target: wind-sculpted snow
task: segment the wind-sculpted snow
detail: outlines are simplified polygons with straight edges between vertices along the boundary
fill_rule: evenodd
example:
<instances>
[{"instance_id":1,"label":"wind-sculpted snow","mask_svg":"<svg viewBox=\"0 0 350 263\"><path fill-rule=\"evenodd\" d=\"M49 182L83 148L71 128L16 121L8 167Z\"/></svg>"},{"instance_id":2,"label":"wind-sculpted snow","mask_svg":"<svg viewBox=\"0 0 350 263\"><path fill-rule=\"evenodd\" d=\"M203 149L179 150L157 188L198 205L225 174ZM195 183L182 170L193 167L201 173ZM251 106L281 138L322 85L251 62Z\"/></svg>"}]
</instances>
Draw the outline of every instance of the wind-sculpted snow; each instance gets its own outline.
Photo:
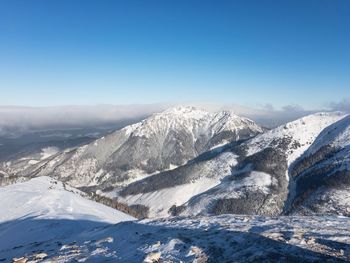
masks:
<instances>
[{"instance_id":1,"label":"wind-sculpted snow","mask_svg":"<svg viewBox=\"0 0 350 263\"><path fill-rule=\"evenodd\" d=\"M11 262L13 258L20 260L34 260L33 262L103 262L230 262L346 262L350 260L350 234L349 229L350 219L345 217L272 217L225 215L221 216L186 218L176 218L124 222L114 225L103 225L97 222L82 220L75 221L64 219L42 219L30 218L20 219L0 224L0 232L4 238L9 238L9 242L0 242L0 261ZM11 237L19 235L15 241ZM57 237L52 239L52 234ZM74 231L78 228L80 232Z\"/></svg>"}]
</instances>

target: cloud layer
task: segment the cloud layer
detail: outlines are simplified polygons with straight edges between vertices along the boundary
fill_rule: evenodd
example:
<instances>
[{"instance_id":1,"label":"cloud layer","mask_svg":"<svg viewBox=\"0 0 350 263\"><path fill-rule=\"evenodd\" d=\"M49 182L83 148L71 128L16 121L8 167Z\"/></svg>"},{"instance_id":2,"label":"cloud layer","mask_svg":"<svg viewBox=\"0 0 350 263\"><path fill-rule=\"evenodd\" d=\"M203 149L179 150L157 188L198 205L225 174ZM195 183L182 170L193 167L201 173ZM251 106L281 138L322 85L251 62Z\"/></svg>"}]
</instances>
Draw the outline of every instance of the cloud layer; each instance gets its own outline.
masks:
<instances>
[{"instance_id":1,"label":"cloud layer","mask_svg":"<svg viewBox=\"0 0 350 263\"><path fill-rule=\"evenodd\" d=\"M162 104L134 105L105 105L83 106L36 107L0 106L0 135L7 135L22 134L28 132L42 130L82 128L88 128L102 126L115 126L126 125L147 117L153 113L162 111L177 104ZM276 109L270 104L264 105L258 108L247 107L235 104L226 104L228 105L216 104L184 103L186 105L193 105L210 111L227 110L233 110L236 114L249 118L266 127L270 128L318 111L339 111L350 112L350 99L348 98L341 101L328 103L323 109L306 110L297 105L289 105L285 106L280 109Z\"/></svg>"},{"instance_id":2,"label":"cloud layer","mask_svg":"<svg viewBox=\"0 0 350 263\"><path fill-rule=\"evenodd\" d=\"M108 105L80 106L37 107L0 106L0 135L12 135L24 133L32 131L58 129L89 128L99 126L107 126L111 125L115 126L119 123L129 123L148 116L153 113L161 111L167 108L167 105L159 104L151 104L149 105L124 105L120 106Z\"/></svg>"}]
</instances>

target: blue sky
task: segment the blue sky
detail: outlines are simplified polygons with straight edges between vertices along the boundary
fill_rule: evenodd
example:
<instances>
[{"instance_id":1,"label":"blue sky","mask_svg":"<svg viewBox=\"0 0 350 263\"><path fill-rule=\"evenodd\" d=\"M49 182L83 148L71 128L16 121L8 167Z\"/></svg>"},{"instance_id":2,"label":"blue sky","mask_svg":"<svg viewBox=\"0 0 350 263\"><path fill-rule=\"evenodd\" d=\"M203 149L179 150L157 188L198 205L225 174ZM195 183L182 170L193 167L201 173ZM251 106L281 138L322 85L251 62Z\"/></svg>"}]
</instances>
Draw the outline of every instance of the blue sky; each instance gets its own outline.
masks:
<instances>
[{"instance_id":1,"label":"blue sky","mask_svg":"<svg viewBox=\"0 0 350 263\"><path fill-rule=\"evenodd\" d=\"M250 106L271 104L278 108L284 105L297 104L305 108L320 108L332 101L338 101L350 96L350 1L345 0L271 1L224 1L158 0L129 1L55 0L1 0L0 5L0 105L25 105L34 106L98 104L130 104L166 102L192 102L235 103Z\"/></svg>"}]
</instances>

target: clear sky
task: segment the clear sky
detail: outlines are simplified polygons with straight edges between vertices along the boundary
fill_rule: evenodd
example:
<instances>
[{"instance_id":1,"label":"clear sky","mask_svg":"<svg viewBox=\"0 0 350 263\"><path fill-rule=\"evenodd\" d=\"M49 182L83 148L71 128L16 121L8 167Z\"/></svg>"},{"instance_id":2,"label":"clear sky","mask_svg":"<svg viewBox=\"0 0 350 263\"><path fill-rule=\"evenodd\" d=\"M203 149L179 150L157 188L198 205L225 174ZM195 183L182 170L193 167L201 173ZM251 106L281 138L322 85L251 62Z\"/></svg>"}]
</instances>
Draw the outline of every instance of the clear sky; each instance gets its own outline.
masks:
<instances>
[{"instance_id":1,"label":"clear sky","mask_svg":"<svg viewBox=\"0 0 350 263\"><path fill-rule=\"evenodd\" d=\"M269 103L277 107L289 104L298 104L307 108L319 107L330 101L336 101L350 96L350 1L346 0L296 0L286 1L274 0L241 1L141 0L94 0L0 0L0 105L29 105L34 106L76 104L124 104L166 102L190 102L236 103L250 106Z\"/></svg>"}]
</instances>

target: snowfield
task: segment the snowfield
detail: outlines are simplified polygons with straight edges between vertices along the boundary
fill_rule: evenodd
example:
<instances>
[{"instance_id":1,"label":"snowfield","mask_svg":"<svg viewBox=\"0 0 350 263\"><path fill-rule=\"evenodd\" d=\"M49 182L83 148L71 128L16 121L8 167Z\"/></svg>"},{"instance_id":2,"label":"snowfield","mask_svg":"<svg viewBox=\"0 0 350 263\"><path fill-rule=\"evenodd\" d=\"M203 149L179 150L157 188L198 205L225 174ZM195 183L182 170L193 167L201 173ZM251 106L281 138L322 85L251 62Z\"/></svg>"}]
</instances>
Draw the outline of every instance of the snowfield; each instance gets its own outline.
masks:
<instances>
[{"instance_id":1,"label":"snowfield","mask_svg":"<svg viewBox=\"0 0 350 263\"><path fill-rule=\"evenodd\" d=\"M161 219L136 221L130 216L83 198L80 191L66 186L48 177L40 177L26 182L0 188L0 207L1 211L0 228L0 262L165 262L328 262L344 262L350 260L350 218L338 216L311 216L307 217L297 216L266 217L262 216L227 215L204 217L173 217Z\"/></svg>"},{"instance_id":2,"label":"snowfield","mask_svg":"<svg viewBox=\"0 0 350 263\"><path fill-rule=\"evenodd\" d=\"M83 197L83 193L62 183L48 177L39 177L29 181L0 188L0 263L5 251L14 252L13 248L23 245L44 243L50 240L55 240L69 236L73 236L93 227L106 225L135 219L133 217L98 203L89 200ZM9 258L4 262L11 262Z\"/></svg>"},{"instance_id":3,"label":"snowfield","mask_svg":"<svg viewBox=\"0 0 350 263\"><path fill-rule=\"evenodd\" d=\"M91 201L84 197L84 193L76 189L66 185L49 177L38 177L26 182L16 184L0 188L0 223L20 218L33 217L40 219L53 219L87 220L110 223L116 223L127 220L134 220L131 216L127 215L116 210L95 202ZM3 211L9 211L6 213Z\"/></svg>"},{"instance_id":4,"label":"snowfield","mask_svg":"<svg viewBox=\"0 0 350 263\"><path fill-rule=\"evenodd\" d=\"M0 247L0 260L10 263L12 258L32 260L31 262L175 262L345 262L350 260L350 219L345 217L275 217L223 215L214 217L182 218L174 218L124 222L114 225L93 225L81 232L74 234L68 231L54 239L38 240L30 233L23 239L17 239L17 243ZM14 228L16 224L22 224L32 228L43 236L55 232L55 226L60 225L75 227L75 221L47 220L20 219L6 224L10 229L6 235L14 234ZM87 224L83 221L77 221L81 224ZM1 225L1 232L6 227Z\"/></svg>"},{"instance_id":5,"label":"snowfield","mask_svg":"<svg viewBox=\"0 0 350 263\"><path fill-rule=\"evenodd\" d=\"M106 206L89 200L84 197L84 193L61 183L49 177L38 177L26 182L12 185L0 188L0 262L12 262L9 258L3 258L3 254L17 252L13 248L27 245L35 247L39 244L43 244L49 240L57 240L71 236L77 235L87 229L92 229L99 226L104 226L125 221L135 220L133 217Z\"/></svg>"},{"instance_id":6,"label":"snowfield","mask_svg":"<svg viewBox=\"0 0 350 263\"><path fill-rule=\"evenodd\" d=\"M0 262L165 262L328 262L344 262L350 260L350 218L338 216L285 216L275 217L231 215L192 217L173 217L161 219L137 221L125 214L88 200L81 196L82 192L47 177L39 177L26 182L0 188Z\"/></svg>"}]
</instances>

